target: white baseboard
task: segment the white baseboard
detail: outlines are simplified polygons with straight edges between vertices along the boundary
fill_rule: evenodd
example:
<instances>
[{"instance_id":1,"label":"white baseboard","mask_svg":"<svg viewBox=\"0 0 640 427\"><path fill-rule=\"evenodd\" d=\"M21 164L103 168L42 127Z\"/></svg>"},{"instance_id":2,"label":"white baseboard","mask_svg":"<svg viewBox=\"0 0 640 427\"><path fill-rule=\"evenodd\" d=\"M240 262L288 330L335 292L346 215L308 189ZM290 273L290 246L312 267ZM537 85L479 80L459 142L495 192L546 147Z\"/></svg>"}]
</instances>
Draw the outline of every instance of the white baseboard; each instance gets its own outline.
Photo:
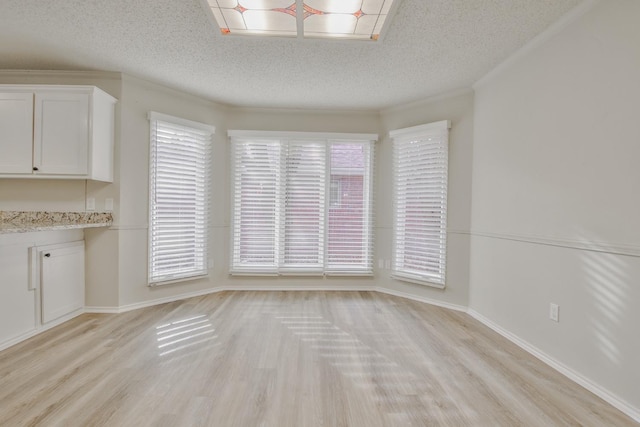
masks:
<instances>
[{"instance_id":1,"label":"white baseboard","mask_svg":"<svg viewBox=\"0 0 640 427\"><path fill-rule=\"evenodd\" d=\"M226 291L293 291L297 292L304 291L343 291L347 292L366 291L374 291L375 289L370 286L351 286L347 287L338 285L308 286L288 287L284 286L265 286L240 285L236 286L228 286L223 289Z\"/></svg>"},{"instance_id":2,"label":"white baseboard","mask_svg":"<svg viewBox=\"0 0 640 427\"><path fill-rule=\"evenodd\" d=\"M42 332L42 329L35 329L28 332L17 336L4 342L0 343L0 351L4 350L30 338Z\"/></svg>"},{"instance_id":3,"label":"white baseboard","mask_svg":"<svg viewBox=\"0 0 640 427\"><path fill-rule=\"evenodd\" d=\"M119 308L117 307L110 307L90 306L86 306L85 309L85 313L92 314L117 314L121 312Z\"/></svg>"},{"instance_id":4,"label":"white baseboard","mask_svg":"<svg viewBox=\"0 0 640 427\"><path fill-rule=\"evenodd\" d=\"M408 299L462 312L467 312L467 307L423 297L419 297L414 295L381 287L363 286L352 286L348 287L336 285L337 286L301 286L297 287L267 286L237 285L239 286L228 286L220 288L216 288L171 296L117 307L105 307L89 306L85 308L85 313L102 313L115 314L152 306L181 300L223 291L266 291L264 292L285 291L297 292L306 291L330 291L353 292L363 291L374 292L378 292Z\"/></svg>"},{"instance_id":5,"label":"white baseboard","mask_svg":"<svg viewBox=\"0 0 640 427\"><path fill-rule=\"evenodd\" d=\"M372 291L400 297L441 307L457 311L463 312L467 312L467 307L465 306L455 304L423 297L416 296L411 294L390 289L381 287L374 287Z\"/></svg>"},{"instance_id":6,"label":"white baseboard","mask_svg":"<svg viewBox=\"0 0 640 427\"><path fill-rule=\"evenodd\" d=\"M476 311L468 308L467 313L472 317L504 337L571 380L598 396L636 421L640 422L640 409L634 407L622 399L577 372L551 357L536 347L500 326Z\"/></svg>"},{"instance_id":7,"label":"white baseboard","mask_svg":"<svg viewBox=\"0 0 640 427\"><path fill-rule=\"evenodd\" d=\"M209 289L192 292L166 297L121 306L115 307L109 307L89 306L85 307L85 313L108 314L115 314L122 313L134 310L186 299L210 294L227 290L222 288L211 288Z\"/></svg>"},{"instance_id":8,"label":"white baseboard","mask_svg":"<svg viewBox=\"0 0 640 427\"><path fill-rule=\"evenodd\" d=\"M108 314L116 314L138 309L167 303L205 295L225 291L376 291L371 287L349 287L333 286L311 287L251 286L240 285L238 286L230 286L219 288L214 288L192 292L151 300L115 307L87 306L84 311L85 313Z\"/></svg>"},{"instance_id":9,"label":"white baseboard","mask_svg":"<svg viewBox=\"0 0 640 427\"><path fill-rule=\"evenodd\" d=\"M48 323L37 327L29 332L22 334L7 341L0 343L0 351L6 349L35 336L47 330L57 326L70 320L84 313L84 309L78 309L73 312L63 316Z\"/></svg>"}]
</instances>

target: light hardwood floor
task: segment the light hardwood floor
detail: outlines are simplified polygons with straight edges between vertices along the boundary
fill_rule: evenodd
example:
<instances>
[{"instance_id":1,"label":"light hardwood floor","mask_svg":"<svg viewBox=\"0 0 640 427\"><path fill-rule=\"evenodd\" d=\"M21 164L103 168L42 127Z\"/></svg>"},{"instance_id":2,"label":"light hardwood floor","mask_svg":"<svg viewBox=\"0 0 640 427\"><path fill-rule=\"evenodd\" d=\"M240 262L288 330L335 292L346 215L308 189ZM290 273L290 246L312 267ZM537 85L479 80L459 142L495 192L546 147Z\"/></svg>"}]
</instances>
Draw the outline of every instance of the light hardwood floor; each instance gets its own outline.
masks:
<instances>
[{"instance_id":1,"label":"light hardwood floor","mask_svg":"<svg viewBox=\"0 0 640 427\"><path fill-rule=\"evenodd\" d=\"M270 426L274 427L357 426L629 426L638 424L591 393L578 386L467 315L426 304L371 292L224 292L116 315L83 315L0 353L0 426Z\"/></svg>"}]
</instances>

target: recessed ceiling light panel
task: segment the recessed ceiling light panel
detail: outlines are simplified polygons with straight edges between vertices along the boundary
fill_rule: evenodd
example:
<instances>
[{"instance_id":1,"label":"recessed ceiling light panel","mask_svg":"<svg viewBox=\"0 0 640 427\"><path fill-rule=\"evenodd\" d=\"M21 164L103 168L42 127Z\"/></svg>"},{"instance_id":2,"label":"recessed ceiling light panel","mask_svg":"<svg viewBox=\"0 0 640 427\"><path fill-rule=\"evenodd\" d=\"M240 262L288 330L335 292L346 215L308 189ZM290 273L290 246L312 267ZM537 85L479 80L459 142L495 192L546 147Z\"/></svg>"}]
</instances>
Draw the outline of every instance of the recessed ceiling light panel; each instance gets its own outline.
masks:
<instances>
[{"instance_id":1,"label":"recessed ceiling light panel","mask_svg":"<svg viewBox=\"0 0 640 427\"><path fill-rule=\"evenodd\" d=\"M394 0L206 0L223 35L255 35L264 36L268 35L294 37L356 39L377 41L391 11Z\"/></svg>"}]
</instances>

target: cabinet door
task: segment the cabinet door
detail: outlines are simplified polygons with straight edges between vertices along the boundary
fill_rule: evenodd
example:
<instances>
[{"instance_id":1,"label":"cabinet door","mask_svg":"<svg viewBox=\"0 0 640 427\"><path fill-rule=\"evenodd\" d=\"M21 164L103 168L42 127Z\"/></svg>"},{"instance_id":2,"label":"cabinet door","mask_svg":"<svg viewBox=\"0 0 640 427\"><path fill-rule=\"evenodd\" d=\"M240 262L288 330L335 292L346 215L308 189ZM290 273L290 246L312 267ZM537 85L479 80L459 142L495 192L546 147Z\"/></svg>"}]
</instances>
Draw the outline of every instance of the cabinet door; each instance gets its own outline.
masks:
<instances>
[{"instance_id":1,"label":"cabinet door","mask_svg":"<svg viewBox=\"0 0 640 427\"><path fill-rule=\"evenodd\" d=\"M0 173L23 174L32 174L33 121L33 93L0 93Z\"/></svg>"},{"instance_id":2,"label":"cabinet door","mask_svg":"<svg viewBox=\"0 0 640 427\"><path fill-rule=\"evenodd\" d=\"M84 175L88 174L89 120L89 94L73 93L58 93L36 92L35 99L33 165L39 174L76 175Z\"/></svg>"},{"instance_id":3,"label":"cabinet door","mask_svg":"<svg viewBox=\"0 0 640 427\"><path fill-rule=\"evenodd\" d=\"M35 330L36 326L36 299L35 290L30 290L29 269L29 252L26 245L8 245L0 247L0 349L4 343Z\"/></svg>"},{"instance_id":4,"label":"cabinet door","mask_svg":"<svg viewBox=\"0 0 640 427\"><path fill-rule=\"evenodd\" d=\"M46 323L84 307L84 290L85 286L84 263L84 241L61 245L57 245L53 250L43 246L39 248L41 273L42 324Z\"/></svg>"}]
</instances>

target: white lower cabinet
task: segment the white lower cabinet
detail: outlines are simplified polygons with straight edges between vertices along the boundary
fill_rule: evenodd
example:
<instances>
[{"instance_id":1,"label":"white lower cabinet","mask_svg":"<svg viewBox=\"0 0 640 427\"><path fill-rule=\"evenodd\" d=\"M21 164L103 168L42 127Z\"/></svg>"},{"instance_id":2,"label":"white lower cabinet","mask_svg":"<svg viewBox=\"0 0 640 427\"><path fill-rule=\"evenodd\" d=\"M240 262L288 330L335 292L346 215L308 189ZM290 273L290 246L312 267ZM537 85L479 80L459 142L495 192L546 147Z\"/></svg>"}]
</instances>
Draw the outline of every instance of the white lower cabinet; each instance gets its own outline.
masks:
<instances>
[{"instance_id":1,"label":"white lower cabinet","mask_svg":"<svg viewBox=\"0 0 640 427\"><path fill-rule=\"evenodd\" d=\"M84 241L65 244L38 247L37 251L40 264L40 275L42 318L42 323L46 324L61 317L83 308L84 302L85 275L84 270Z\"/></svg>"},{"instance_id":2,"label":"white lower cabinet","mask_svg":"<svg viewBox=\"0 0 640 427\"><path fill-rule=\"evenodd\" d=\"M82 313L84 308L85 281L84 242L81 230L71 230L67 232L20 233L15 235L0 235L0 350L8 347Z\"/></svg>"},{"instance_id":3,"label":"white lower cabinet","mask_svg":"<svg viewBox=\"0 0 640 427\"><path fill-rule=\"evenodd\" d=\"M37 326L36 295L36 289L32 287L30 279L29 256L29 248L22 245L0 246L0 345L8 343L36 330Z\"/></svg>"}]
</instances>

